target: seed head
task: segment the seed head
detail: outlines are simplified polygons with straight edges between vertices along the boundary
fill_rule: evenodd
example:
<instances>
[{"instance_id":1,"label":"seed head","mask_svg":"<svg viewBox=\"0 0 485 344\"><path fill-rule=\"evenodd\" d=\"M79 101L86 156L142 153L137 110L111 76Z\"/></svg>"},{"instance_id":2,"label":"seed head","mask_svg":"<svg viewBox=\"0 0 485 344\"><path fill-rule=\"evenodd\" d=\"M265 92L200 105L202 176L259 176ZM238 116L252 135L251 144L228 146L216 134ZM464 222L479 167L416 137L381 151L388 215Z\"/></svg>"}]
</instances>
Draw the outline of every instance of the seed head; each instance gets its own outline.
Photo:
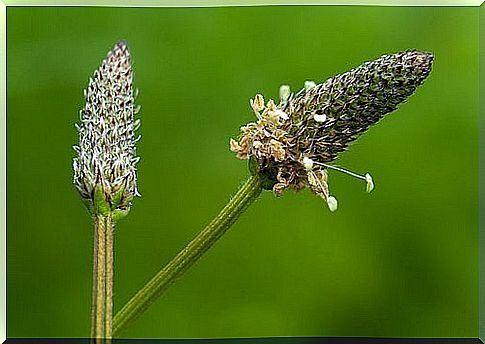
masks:
<instances>
[{"instance_id":1,"label":"seed head","mask_svg":"<svg viewBox=\"0 0 485 344\"><path fill-rule=\"evenodd\" d=\"M134 115L138 110L134 103L134 96L132 83L133 75L130 53L125 42L121 41L112 49L89 81L88 88L84 91L86 103L84 107L80 112L80 124L75 126L79 132L79 146L74 146L77 156L73 159L74 179L74 184L81 197L93 212L113 210L128 212L134 196L139 196L137 186L136 163L140 160L136 155L136 148L135 143L139 140L135 136L135 132L139 126L140 120L134 120Z\"/></svg>"},{"instance_id":2,"label":"seed head","mask_svg":"<svg viewBox=\"0 0 485 344\"><path fill-rule=\"evenodd\" d=\"M297 191L308 185L313 192L326 200L331 210L335 210L337 206L336 198L329 195L326 170L329 168L343 171L366 181L366 189L369 193L375 186L369 174L364 176L330 165L348 146L352 142L386 114L396 110L398 105L406 100L424 81L430 73L433 57L432 53L413 51L406 51L390 55L385 55L373 61L367 62L345 73L337 75L320 84L306 80L304 87L296 94L292 94L286 85L280 88L280 102L277 106L271 99L265 105L264 98L259 94L250 103L259 120L243 126L237 140L231 139L231 150L235 152L240 159L254 159L259 174L271 182L272 188L276 195L280 195L284 190L291 188Z\"/></svg>"}]
</instances>

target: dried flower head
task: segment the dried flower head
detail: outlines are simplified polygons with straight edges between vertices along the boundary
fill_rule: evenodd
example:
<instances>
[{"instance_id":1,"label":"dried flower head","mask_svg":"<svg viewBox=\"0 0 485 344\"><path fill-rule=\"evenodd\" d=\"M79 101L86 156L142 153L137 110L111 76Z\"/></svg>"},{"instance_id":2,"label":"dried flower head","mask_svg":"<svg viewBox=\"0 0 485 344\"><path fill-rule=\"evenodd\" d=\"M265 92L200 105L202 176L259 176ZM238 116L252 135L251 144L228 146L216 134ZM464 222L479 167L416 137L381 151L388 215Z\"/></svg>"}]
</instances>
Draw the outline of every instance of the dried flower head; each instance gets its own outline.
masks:
<instances>
[{"instance_id":1,"label":"dried flower head","mask_svg":"<svg viewBox=\"0 0 485 344\"><path fill-rule=\"evenodd\" d=\"M136 164L140 159L136 155L136 148L135 143L139 140L135 137L135 133L141 121L133 119L138 110L134 103L134 95L132 83L133 75L130 53L125 42L121 41L114 46L90 80L88 87L84 92L86 101L84 108L80 112L80 124L75 126L79 132L79 146L74 146L77 156L73 159L74 183L83 200L94 213L105 211L111 211L128 212L133 197L138 195L137 185Z\"/></svg>"},{"instance_id":2,"label":"dried flower head","mask_svg":"<svg viewBox=\"0 0 485 344\"><path fill-rule=\"evenodd\" d=\"M362 176L329 164L337 158L353 141L386 114L396 110L398 105L406 100L426 78L431 70L433 55L425 52L406 51L390 55L385 55L373 61L367 62L343 74L337 75L320 84L309 81L305 82L305 87L296 94L292 94L288 86L284 85L280 88L280 101L277 106L271 99L265 104L263 96L257 94L250 104L258 120L243 126L237 140L231 139L230 147L240 159L252 159L257 173L266 178L275 194L279 195L288 188L298 191L306 185L316 194L326 200L330 210L336 210L337 200L329 194L327 170L329 168L345 172L366 181L366 189L369 193L374 187L374 182L369 174Z\"/></svg>"}]
</instances>

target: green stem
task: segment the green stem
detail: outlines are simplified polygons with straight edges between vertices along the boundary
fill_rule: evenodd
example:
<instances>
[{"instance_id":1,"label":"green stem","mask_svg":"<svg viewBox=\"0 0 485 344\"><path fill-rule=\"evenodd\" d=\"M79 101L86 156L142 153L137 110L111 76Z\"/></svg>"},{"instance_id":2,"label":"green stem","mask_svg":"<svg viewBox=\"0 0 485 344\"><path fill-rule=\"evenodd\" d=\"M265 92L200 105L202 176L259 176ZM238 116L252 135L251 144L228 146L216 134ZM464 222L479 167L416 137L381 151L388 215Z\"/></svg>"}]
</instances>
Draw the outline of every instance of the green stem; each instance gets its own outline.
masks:
<instances>
[{"instance_id":1,"label":"green stem","mask_svg":"<svg viewBox=\"0 0 485 344\"><path fill-rule=\"evenodd\" d=\"M262 189L260 177L256 175L249 178L240 188L225 207L221 211L201 232L140 290L128 302L114 317L113 335L117 335L130 323L137 319L155 300L159 298L168 287L200 258L231 226L253 201L257 199Z\"/></svg>"},{"instance_id":2,"label":"green stem","mask_svg":"<svg viewBox=\"0 0 485 344\"><path fill-rule=\"evenodd\" d=\"M94 308L92 312L94 316L92 320L92 336L96 338L104 338L104 324L105 288L106 248L105 243L106 225L104 216L98 214L95 218L95 248L93 260L94 260L93 269L94 270L93 275L94 278L93 283L93 304Z\"/></svg>"},{"instance_id":3,"label":"green stem","mask_svg":"<svg viewBox=\"0 0 485 344\"><path fill-rule=\"evenodd\" d=\"M91 337L99 339L111 338L112 334L112 320L113 298L113 236L112 213L104 215L99 214L95 216L95 238L93 260L93 276L92 305L91 318L92 316Z\"/></svg>"},{"instance_id":4,"label":"green stem","mask_svg":"<svg viewBox=\"0 0 485 344\"><path fill-rule=\"evenodd\" d=\"M94 232L94 237L93 260L93 265L92 288L92 296L91 319L91 328L90 337L93 338L96 336L97 312L97 292L98 260L98 221L99 220L95 219Z\"/></svg>"},{"instance_id":5,"label":"green stem","mask_svg":"<svg viewBox=\"0 0 485 344\"><path fill-rule=\"evenodd\" d=\"M106 276L105 287L106 291L105 296L105 338L111 339L112 335L113 299L113 256L114 252L113 245L113 231L112 214L110 213L105 217L106 229L105 235L106 251Z\"/></svg>"}]
</instances>

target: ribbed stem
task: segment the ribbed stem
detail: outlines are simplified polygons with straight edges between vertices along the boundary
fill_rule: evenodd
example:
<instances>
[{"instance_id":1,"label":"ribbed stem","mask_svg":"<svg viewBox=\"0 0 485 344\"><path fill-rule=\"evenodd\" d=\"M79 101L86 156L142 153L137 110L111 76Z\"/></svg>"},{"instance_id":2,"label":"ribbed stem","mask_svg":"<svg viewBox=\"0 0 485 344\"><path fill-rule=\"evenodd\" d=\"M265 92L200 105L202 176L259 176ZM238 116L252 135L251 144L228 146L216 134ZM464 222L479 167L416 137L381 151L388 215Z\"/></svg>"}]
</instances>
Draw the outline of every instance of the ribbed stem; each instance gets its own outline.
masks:
<instances>
[{"instance_id":1,"label":"ribbed stem","mask_svg":"<svg viewBox=\"0 0 485 344\"><path fill-rule=\"evenodd\" d=\"M231 226L253 201L257 199L262 190L260 177L256 176L252 176L246 181L228 203L221 211L201 232L140 290L128 302L114 317L113 335L117 335L130 323L137 319L155 300L159 298L168 287L200 258Z\"/></svg>"},{"instance_id":2,"label":"ribbed stem","mask_svg":"<svg viewBox=\"0 0 485 344\"><path fill-rule=\"evenodd\" d=\"M104 322L105 290L106 275L105 277L106 263L106 244L105 240L106 232L106 225L104 216L98 215L95 218L95 229L96 237L94 263L95 272L93 274L95 278L93 282L94 307L93 314L94 312L93 326L94 330L93 337L98 338L104 338Z\"/></svg>"},{"instance_id":3,"label":"ribbed stem","mask_svg":"<svg viewBox=\"0 0 485 344\"><path fill-rule=\"evenodd\" d=\"M113 232L112 215L111 213L105 217L106 229L105 235L106 251L106 283L105 287L106 291L105 296L105 338L110 339L112 336L112 327L113 305L113 276L114 272L113 267L113 257L114 253L113 242Z\"/></svg>"},{"instance_id":4,"label":"ribbed stem","mask_svg":"<svg viewBox=\"0 0 485 344\"><path fill-rule=\"evenodd\" d=\"M94 229L94 237L93 260L93 265L92 288L92 295L91 318L91 328L90 337L93 338L96 336L97 314L97 285L98 281L97 279L98 273L97 268L98 270L98 229L97 220L96 218Z\"/></svg>"},{"instance_id":5,"label":"ribbed stem","mask_svg":"<svg viewBox=\"0 0 485 344\"><path fill-rule=\"evenodd\" d=\"M110 213L106 215L95 215L95 237L93 263L93 278L92 307L91 318L92 316L91 335L92 338L100 339L111 338L112 334L113 286L113 234L112 215Z\"/></svg>"}]
</instances>

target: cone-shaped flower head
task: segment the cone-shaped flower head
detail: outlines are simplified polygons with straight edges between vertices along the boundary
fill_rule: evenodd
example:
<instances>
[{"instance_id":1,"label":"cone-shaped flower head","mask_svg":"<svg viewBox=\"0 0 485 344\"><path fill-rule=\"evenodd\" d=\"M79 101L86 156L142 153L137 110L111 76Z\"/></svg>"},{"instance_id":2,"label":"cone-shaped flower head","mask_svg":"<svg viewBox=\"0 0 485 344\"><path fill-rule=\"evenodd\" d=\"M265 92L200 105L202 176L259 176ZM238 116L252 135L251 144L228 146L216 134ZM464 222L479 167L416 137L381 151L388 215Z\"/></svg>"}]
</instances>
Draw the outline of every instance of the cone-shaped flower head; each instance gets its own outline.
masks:
<instances>
[{"instance_id":1,"label":"cone-shaped flower head","mask_svg":"<svg viewBox=\"0 0 485 344\"><path fill-rule=\"evenodd\" d=\"M231 148L240 159L252 159L255 171L265 178L278 196L287 188L299 190L308 185L312 191L326 200L332 210L336 210L337 200L329 194L327 179L327 168L342 169L329 165L349 144L386 114L396 110L398 105L406 100L427 77L431 70L433 55L425 52L407 51L389 55L385 55L373 61L367 62L343 74L335 76L320 84L306 81L304 88L295 95L290 92L288 86L283 86L280 90L280 102L277 106L271 99L265 104L264 98L259 94L249 102L258 120L242 127L238 140L231 140ZM372 178L369 174L362 176L349 173L368 182L366 188L369 192L375 187Z\"/></svg>"},{"instance_id":2,"label":"cone-shaped flower head","mask_svg":"<svg viewBox=\"0 0 485 344\"><path fill-rule=\"evenodd\" d=\"M130 53L125 42L121 41L114 46L90 80L88 87L85 91L86 104L80 112L80 124L76 126L79 132L79 146L74 146L77 156L73 159L74 179L74 184L86 204L93 213L112 211L128 212L133 197L138 195L137 186L136 164L140 158L136 156L136 141L135 132L139 124L139 120L134 121L134 115L137 109L134 103L134 95L132 83L133 75Z\"/></svg>"}]
</instances>

